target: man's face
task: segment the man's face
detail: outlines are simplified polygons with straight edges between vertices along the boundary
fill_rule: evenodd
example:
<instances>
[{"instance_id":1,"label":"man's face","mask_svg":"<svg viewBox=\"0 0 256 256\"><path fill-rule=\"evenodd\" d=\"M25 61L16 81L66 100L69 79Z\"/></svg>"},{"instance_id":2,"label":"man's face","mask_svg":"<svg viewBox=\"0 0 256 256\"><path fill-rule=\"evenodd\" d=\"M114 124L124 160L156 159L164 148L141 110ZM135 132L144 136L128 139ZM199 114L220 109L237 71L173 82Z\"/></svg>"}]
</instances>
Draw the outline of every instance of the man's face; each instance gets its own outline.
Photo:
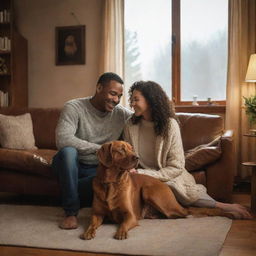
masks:
<instances>
[{"instance_id":1,"label":"man's face","mask_svg":"<svg viewBox=\"0 0 256 256\"><path fill-rule=\"evenodd\" d=\"M123 90L122 84L114 80L111 80L108 84L102 85L99 84L97 90L100 102L99 103L101 107L101 111L111 112L117 104L119 104L121 96L122 96Z\"/></svg>"}]
</instances>

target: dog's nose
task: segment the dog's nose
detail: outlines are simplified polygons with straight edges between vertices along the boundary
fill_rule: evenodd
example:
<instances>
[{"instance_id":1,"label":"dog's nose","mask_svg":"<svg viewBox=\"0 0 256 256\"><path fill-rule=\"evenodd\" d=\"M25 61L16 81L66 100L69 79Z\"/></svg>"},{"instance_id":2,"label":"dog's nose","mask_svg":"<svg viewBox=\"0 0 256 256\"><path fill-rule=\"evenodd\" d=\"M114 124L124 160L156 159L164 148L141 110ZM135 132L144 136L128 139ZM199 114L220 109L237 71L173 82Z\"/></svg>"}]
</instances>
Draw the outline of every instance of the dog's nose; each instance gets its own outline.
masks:
<instances>
[{"instance_id":1,"label":"dog's nose","mask_svg":"<svg viewBox=\"0 0 256 256\"><path fill-rule=\"evenodd\" d=\"M132 157L133 161L135 161L139 159L139 157L135 155Z\"/></svg>"}]
</instances>

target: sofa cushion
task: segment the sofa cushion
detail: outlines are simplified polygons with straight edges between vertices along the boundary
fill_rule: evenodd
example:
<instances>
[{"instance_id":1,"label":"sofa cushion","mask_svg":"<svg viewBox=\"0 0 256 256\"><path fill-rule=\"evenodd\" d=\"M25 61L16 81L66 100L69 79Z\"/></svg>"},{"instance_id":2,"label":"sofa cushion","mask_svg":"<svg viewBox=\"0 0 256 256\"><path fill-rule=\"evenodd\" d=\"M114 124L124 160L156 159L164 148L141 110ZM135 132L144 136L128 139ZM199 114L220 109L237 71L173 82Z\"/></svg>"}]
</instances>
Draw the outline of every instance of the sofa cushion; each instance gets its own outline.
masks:
<instances>
[{"instance_id":1,"label":"sofa cushion","mask_svg":"<svg viewBox=\"0 0 256 256\"><path fill-rule=\"evenodd\" d=\"M199 170L205 166L214 162L218 159L220 158L221 154L220 139L217 139L207 144L198 146L192 149L185 152L185 168L189 171Z\"/></svg>"},{"instance_id":2,"label":"sofa cushion","mask_svg":"<svg viewBox=\"0 0 256 256\"><path fill-rule=\"evenodd\" d=\"M203 169L199 171L191 172L191 173L195 179L196 183L204 185L206 188L207 186L206 177L206 173L204 169Z\"/></svg>"},{"instance_id":3,"label":"sofa cushion","mask_svg":"<svg viewBox=\"0 0 256 256\"><path fill-rule=\"evenodd\" d=\"M47 177L54 177L53 172L51 166L51 162L53 157L57 151L55 150L42 149L32 150L20 150L6 149L0 148L0 168L5 168L9 170L13 170L25 173L28 173L40 175Z\"/></svg>"},{"instance_id":4,"label":"sofa cushion","mask_svg":"<svg viewBox=\"0 0 256 256\"><path fill-rule=\"evenodd\" d=\"M55 131L61 110L60 108L0 108L0 113L6 115L20 115L26 113L30 113L32 118L34 135L35 139L35 143L38 148L52 149L56 149L55 138Z\"/></svg>"},{"instance_id":5,"label":"sofa cushion","mask_svg":"<svg viewBox=\"0 0 256 256\"><path fill-rule=\"evenodd\" d=\"M207 144L223 134L224 125L222 117L218 115L214 115L194 113L176 113L180 123L180 127L184 150L186 151L194 148L198 146L203 144Z\"/></svg>"},{"instance_id":6,"label":"sofa cushion","mask_svg":"<svg viewBox=\"0 0 256 256\"><path fill-rule=\"evenodd\" d=\"M32 121L30 113L27 113L22 115L16 116L9 116L0 114L0 143L1 147L5 148L14 149L36 149L34 136L33 132L33 128Z\"/></svg>"}]
</instances>

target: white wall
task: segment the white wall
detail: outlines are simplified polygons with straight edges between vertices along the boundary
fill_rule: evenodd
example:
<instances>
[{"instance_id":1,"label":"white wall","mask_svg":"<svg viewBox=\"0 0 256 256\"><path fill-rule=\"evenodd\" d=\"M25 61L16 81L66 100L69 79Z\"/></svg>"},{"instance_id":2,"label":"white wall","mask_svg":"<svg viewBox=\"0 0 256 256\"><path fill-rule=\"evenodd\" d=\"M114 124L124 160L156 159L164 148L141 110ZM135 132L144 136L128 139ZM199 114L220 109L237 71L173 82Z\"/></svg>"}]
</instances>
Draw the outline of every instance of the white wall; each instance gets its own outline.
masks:
<instances>
[{"instance_id":1,"label":"white wall","mask_svg":"<svg viewBox=\"0 0 256 256\"><path fill-rule=\"evenodd\" d=\"M28 75L29 97L29 107L59 107L63 106L64 102L73 98L82 97L94 94L95 86L99 73L100 44L101 32L101 22L102 0L15 0L14 6L15 8L15 21L19 31L28 41ZM55 66L55 26L68 26L79 25L69 12L74 12L81 25L86 25L86 65L77 65Z\"/></svg>"}]
</instances>

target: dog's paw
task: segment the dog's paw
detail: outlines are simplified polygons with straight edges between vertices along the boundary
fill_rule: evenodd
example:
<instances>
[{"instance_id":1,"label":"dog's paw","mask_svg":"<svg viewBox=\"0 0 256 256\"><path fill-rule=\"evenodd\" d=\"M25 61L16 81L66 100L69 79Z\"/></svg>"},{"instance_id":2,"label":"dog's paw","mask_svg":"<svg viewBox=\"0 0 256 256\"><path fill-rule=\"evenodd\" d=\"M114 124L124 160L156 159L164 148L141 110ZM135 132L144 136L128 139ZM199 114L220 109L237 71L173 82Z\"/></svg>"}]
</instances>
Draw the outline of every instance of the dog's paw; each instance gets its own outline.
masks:
<instances>
[{"instance_id":1,"label":"dog's paw","mask_svg":"<svg viewBox=\"0 0 256 256\"><path fill-rule=\"evenodd\" d=\"M80 235L79 238L83 240L85 240L85 233L84 233Z\"/></svg>"},{"instance_id":2,"label":"dog's paw","mask_svg":"<svg viewBox=\"0 0 256 256\"><path fill-rule=\"evenodd\" d=\"M128 238L128 232L123 230L118 230L115 235L114 238L118 240L123 240Z\"/></svg>"},{"instance_id":3,"label":"dog's paw","mask_svg":"<svg viewBox=\"0 0 256 256\"><path fill-rule=\"evenodd\" d=\"M80 238L84 240L90 240L94 238L96 233L95 231L91 230L90 231L86 231L86 232L80 235Z\"/></svg>"}]
</instances>

